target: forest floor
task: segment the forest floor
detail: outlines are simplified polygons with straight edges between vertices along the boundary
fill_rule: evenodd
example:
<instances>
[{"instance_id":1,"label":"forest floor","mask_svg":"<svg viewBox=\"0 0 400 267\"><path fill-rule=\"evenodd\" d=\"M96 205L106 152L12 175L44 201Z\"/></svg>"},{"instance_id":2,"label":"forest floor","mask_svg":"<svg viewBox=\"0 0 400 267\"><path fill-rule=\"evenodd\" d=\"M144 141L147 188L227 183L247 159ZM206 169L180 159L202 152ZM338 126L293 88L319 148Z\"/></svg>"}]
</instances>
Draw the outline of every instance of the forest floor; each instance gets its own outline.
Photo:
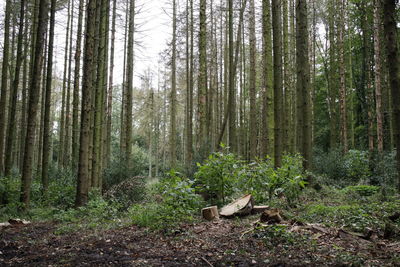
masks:
<instances>
[{"instance_id":1,"label":"forest floor","mask_svg":"<svg viewBox=\"0 0 400 267\"><path fill-rule=\"evenodd\" d=\"M367 240L334 228L318 227L295 231L295 225L263 227L254 227L254 222L259 218L255 215L244 218L222 219L211 222L199 222L182 225L168 234L151 232L135 226L126 226L107 230L103 229L82 230L63 233L57 231L59 224L46 222L0 228L0 266L190 266L400 266L400 242L395 240L385 240L377 237Z\"/></svg>"}]
</instances>

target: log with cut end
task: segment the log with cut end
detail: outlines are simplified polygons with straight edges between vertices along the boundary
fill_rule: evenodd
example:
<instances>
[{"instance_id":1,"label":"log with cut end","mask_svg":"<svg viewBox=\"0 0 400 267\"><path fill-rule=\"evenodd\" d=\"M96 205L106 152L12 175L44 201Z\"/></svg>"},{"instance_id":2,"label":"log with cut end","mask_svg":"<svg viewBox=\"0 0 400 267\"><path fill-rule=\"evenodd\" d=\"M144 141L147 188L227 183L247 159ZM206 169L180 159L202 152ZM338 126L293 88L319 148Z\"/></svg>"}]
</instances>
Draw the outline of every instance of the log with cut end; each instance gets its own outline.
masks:
<instances>
[{"instance_id":1,"label":"log with cut end","mask_svg":"<svg viewBox=\"0 0 400 267\"><path fill-rule=\"evenodd\" d=\"M207 220L210 221L219 218L218 210L217 206L211 206L202 209L202 217Z\"/></svg>"},{"instance_id":2,"label":"log with cut end","mask_svg":"<svg viewBox=\"0 0 400 267\"><path fill-rule=\"evenodd\" d=\"M223 207L219 213L221 216L228 217L236 215L246 215L250 214L254 206L254 201L252 195L249 194L242 197L242 198L238 199L231 203Z\"/></svg>"},{"instance_id":3,"label":"log with cut end","mask_svg":"<svg viewBox=\"0 0 400 267\"><path fill-rule=\"evenodd\" d=\"M251 212L253 214L258 214L262 213L270 208L269 206L254 206Z\"/></svg>"}]
</instances>

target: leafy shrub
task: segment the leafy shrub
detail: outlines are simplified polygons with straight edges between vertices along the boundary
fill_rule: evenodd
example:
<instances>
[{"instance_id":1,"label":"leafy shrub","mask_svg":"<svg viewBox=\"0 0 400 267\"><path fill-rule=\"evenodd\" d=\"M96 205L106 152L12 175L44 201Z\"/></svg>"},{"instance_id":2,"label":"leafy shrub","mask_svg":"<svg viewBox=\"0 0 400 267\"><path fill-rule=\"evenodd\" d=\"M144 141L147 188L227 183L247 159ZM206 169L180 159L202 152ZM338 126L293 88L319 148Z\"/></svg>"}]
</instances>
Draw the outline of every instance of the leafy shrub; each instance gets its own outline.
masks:
<instances>
[{"instance_id":1,"label":"leafy shrub","mask_svg":"<svg viewBox=\"0 0 400 267\"><path fill-rule=\"evenodd\" d=\"M349 150L344 157L344 165L346 170L347 178L356 183L360 181L364 181L368 179L370 177L371 173L369 165L369 154L367 151L353 150Z\"/></svg>"},{"instance_id":2,"label":"leafy shrub","mask_svg":"<svg viewBox=\"0 0 400 267\"><path fill-rule=\"evenodd\" d=\"M230 153L217 152L213 154L207 159L203 165L199 164L199 169L195 176L202 192L205 192L214 197L211 203L218 204L226 203L229 198L248 193L252 194L257 202L271 201L271 198L284 196L290 204L297 199L305 185L303 174L302 159L299 155L291 156L287 155L283 157L281 168L275 169L271 160L267 158L266 160L259 160L249 163L239 160L234 154Z\"/></svg>"},{"instance_id":3,"label":"leafy shrub","mask_svg":"<svg viewBox=\"0 0 400 267\"><path fill-rule=\"evenodd\" d=\"M57 208L67 210L65 209L73 208L76 194L76 174L70 169L65 169L59 168L54 165L50 168L49 175L49 186L47 196L44 197L41 192L41 184L38 182L34 183L40 186L40 193L36 196L37 201L41 202L41 205L48 206L52 206Z\"/></svg>"},{"instance_id":4,"label":"leafy shrub","mask_svg":"<svg viewBox=\"0 0 400 267\"><path fill-rule=\"evenodd\" d=\"M148 227L154 230L167 229L174 226L183 221L189 221L193 220L193 215L199 212L200 208L204 206L201 197L195 193L193 182L186 178L180 176L180 174L173 171L171 171L168 176L161 181L153 186L150 197L153 198L151 202L144 204L134 204L129 210L130 217L132 218L133 223L143 227Z\"/></svg>"},{"instance_id":5,"label":"leafy shrub","mask_svg":"<svg viewBox=\"0 0 400 267\"><path fill-rule=\"evenodd\" d=\"M330 185L343 186L355 184L361 181L366 182L370 178L371 174L369 158L369 154L367 151L351 150L345 155L339 150L332 150L326 153L317 150L314 162L314 171L318 174L326 177L325 182Z\"/></svg>"},{"instance_id":6,"label":"leafy shrub","mask_svg":"<svg viewBox=\"0 0 400 267\"><path fill-rule=\"evenodd\" d=\"M118 215L118 211L119 207L118 203L111 201L107 201L102 197L98 191L95 190L90 192L89 196L89 200L87 205L80 207L76 209L72 208L65 211L60 211L56 216L55 214L55 219L64 223L69 222L74 223L82 221L86 221L89 226L94 227L106 222L112 221Z\"/></svg>"},{"instance_id":7,"label":"leafy shrub","mask_svg":"<svg viewBox=\"0 0 400 267\"><path fill-rule=\"evenodd\" d=\"M389 152L385 152L381 155L379 154L375 154L370 165L372 170L372 174L370 180L371 184L384 186L386 188L394 188L394 186L397 182L396 180L397 176L396 163L396 150Z\"/></svg>"},{"instance_id":8,"label":"leafy shrub","mask_svg":"<svg viewBox=\"0 0 400 267\"><path fill-rule=\"evenodd\" d=\"M243 162L237 158L234 154L225 152L215 152L208 157L204 164L198 164L199 169L195 174L195 178L200 185L200 191L207 193L214 197L214 201L218 203L226 203L228 197L232 196L235 191L235 185L238 183L239 177L243 175Z\"/></svg>"},{"instance_id":9,"label":"leafy shrub","mask_svg":"<svg viewBox=\"0 0 400 267\"><path fill-rule=\"evenodd\" d=\"M133 177L138 176L143 176L147 174L148 168L148 156L144 150L137 146L132 147L134 150L130 162L126 162L123 157L119 155L113 158L108 168L105 169L104 174L103 186L107 190L113 186L119 184L124 181Z\"/></svg>"}]
</instances>

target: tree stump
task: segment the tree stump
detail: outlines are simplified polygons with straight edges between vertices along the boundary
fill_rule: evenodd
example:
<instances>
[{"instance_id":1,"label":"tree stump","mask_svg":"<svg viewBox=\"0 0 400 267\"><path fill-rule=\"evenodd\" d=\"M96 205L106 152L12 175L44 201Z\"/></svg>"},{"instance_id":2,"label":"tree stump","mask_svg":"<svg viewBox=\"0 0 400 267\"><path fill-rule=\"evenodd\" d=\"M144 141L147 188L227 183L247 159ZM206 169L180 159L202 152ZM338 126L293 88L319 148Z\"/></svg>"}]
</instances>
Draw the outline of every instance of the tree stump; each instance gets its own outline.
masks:
<instances>
[{"instance_id":1,"label":"tree stump","mask_svg":"<svg viewBox=\"0 0 400 267\"><path fill-rule=\"evenodd\" d=\"M217 206L211 206L202 209L202 217L207 220L210 221L214 220L215 218L219 218L218 210Z\"/></svg>"}]
</instances>

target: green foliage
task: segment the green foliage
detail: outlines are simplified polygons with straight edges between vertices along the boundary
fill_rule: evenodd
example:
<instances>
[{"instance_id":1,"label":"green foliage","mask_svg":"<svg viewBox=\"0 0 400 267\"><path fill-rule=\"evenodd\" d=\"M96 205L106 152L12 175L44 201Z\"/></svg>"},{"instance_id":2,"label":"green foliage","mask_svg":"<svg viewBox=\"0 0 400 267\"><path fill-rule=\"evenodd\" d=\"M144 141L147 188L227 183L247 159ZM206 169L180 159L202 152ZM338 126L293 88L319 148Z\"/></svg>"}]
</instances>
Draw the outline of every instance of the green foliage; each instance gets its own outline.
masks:
<instances>
[{"instance_id":1,"label":"green foliage","mask_svg":"<svg viewBox=\"0 0 400 267\"><path fill-rule=\"evenodd\" d=\"M314 163L314 171L318 174L326 177L327 178L324 182L328 184L342 186L354 184L361 181L366 182L371 175L371 172L369 164L369 153L365 151L351 150L345 155L339 150L332 150L326 153L319 151L316 152Z\"/></svg>"},{"instance_id":2,"label":"green foliage","mask_svg":"<svg viewBox=\"0 0 400 267\"><path fill-rule=\"evenodd\" d=\"M151 192L149 197L152 199L149 203L135 204L129 209L129 215L132 219L132 222L137 225L143 227L147 227L153 230L157 230L166 229L174 227L179 223L183 221L192 221L194 218L194 214L198 214L200 209L204 206L204 204L200 196L196 194L193 186L193 182L186 178L180 176L180 174L172 170L161 182L154 184L150 191Z\"/></svg>"},{"instance_id":3,"label":"green foliage","mask_svg":"<svg viewBox=\"0 0 400 267\"><path fill-rule=\"evenodd\" d=\"M55 207L59 209L64 209L73 208L74 204L76 192L76 177L74 172L70 169L61 169L53 165L50 169L49 175L50 181L47 196L43 196L41 192L38 196L43 206L50 206ZM39 181L34 184L40 185Z\"/></svg>"},{"instance_id":4,"label":"green foliage","mask_svg":"<svg viewBox=\"0 0 400 267\"><path fill-rule=\"evenodd\" d=\"M352 230L361 232L368 227L376 229L382 226L380 220L371 214L369 207L358 205L349 205L331 206L327 206L323 204L315 204L317 205L312 205L307 208L307 214L306 219L314 222L318 222L333 226L338 225L343 226Z\"/></svg>"},{"instance_id":5,"label":"green foliage","mask_svg":"<svg viewBox=\"0 0 400 267\"><path fill-rule=\"evenodd\" d=\"M380 187L367 185L358 185L356 186L349 186L345 188L342 190L344 193L351 194L357 194L360 196L371 196L375 194L379 191Z\"/></svg>"},{"instance_id":6,"label":"green foliage","mask_svg":"<svg viewBox=\"0 0 400 267\"><path fill-rule=\"evenodd\" d=\"M366 151L354 150L350 150L349 152L345 154L344 159L344 165L348 179L353 182L365 181L366 179L370 177L371 173L369 166L369 153Z\"/></svg>"},{"instance_id":7,"label":"green foliage","mask_svg":"<svg viewBox=\"0 0 400 267\"><path fill-rule=\"evenodd\" d=\"M86 206L83 206L76 209L72 208L64 211L60 211L54 215L54 219L65 224L59 229L60 233L72 230L77 230L83 227L92 228L103 226L114 221L118 217L119 213L119 204L112 201L108 201L101 197L100 193L94 190L90 192L89 196L89 200Z\"/></svg>"},{"instance_id":8,"label":"green foliage","mask_svg":"<svg viewBox=\"0 0 400 267\"><path fill-rule=\"evenodd\" d=\"M203 165L199 164L199 169L195 176L201 192L206 193L213 197L210 201L214 204L224 204L232 198L247 193L251 193L257 202L271 201L274 197L285 197L290 204L298 198L306 183L304 179L302 165L302 159L299 155L292 156L284 155L281 168L275 169L271 160L267 158L266 160L258 160L248 163L238 159L234 154L230 153L216 152L209 157Z\"/></svg>"},{"instance_id":9,"label":"green foliage","mask_svg":"<svg viewBox=\"0 0 400 267\"><path fill-rule=\"evenodd\" d=\"M340 189L323 185L318 191L312 188L307 188L301 196L300 205L293 209L285 209L285 216L300 222L311 223L321 223L328 226L340 228L343 227L348 230L364 233L367 228L371 229L379 235L383 235L387 224L392 222L388 218L400 210L400 199L396 196L386 196L383 200L381 188L376 186L363 185L351 186ZM395 233L400 232L400 222L394 224Z\"/></svg>"},{"instance_id":10,"label":"green foliage","mask_svg":"<svg viewBox=\"0 0 400 267\"><path fill-rule=\"evenodd\" d=\"M397 182L396 155L396 150L385 153L381 155L379 154L375 154L370 165L372 170L372 174L370 178L371 183L375 185L381 185L387 188L394 188L394 186Z\"/></svg>"},{"instance_id":11,"label":"green foliage","mask_svg":"<svg viewBox=\"0 0 400 267\"><path fill-rule=\"evenodd\" d=\"M320 181L324 184L330 185L338 187L343 187L356 184L369 184L382 186L384 190L389 191L395 186L397 173L396 169L395 152L386 152L382 154L375 154L371 155L368 151L351 150L345 155L339 150L332 150L326 153L319 150L315 151L314 168L314 173L318 176Z\"/></svg>"},{"instance_id":12,"label":"green foliage","mask_svg":"<svg viewBox=\"0 0 400 267\"><path fill-rule=\"evenodd\" d=\"M126 180L136 176L143 176L147 174L148 168L148 156L144 150L144 149L137 146L133 146L133 151L130 162L127 162L119 155L113 158L109 166L104 171L103 185L106 190L110 189L113 186L121 183Z\"/></svg>"},{"instance_id":13,"label":"green foliage","mask_svg":"<svg viewBox=\"0 0 400 267\"><path fill-rule=\"evenodd\" d=\"M294 245L300 245L305 243L306 239L299 234L292 232L288 231L288 226L284 225L269 225L267 226L257 227L253 236L257 238L262 239L267 248L272 249L279 247L288 248Z\"/></svg>"},{"instance_id":14,"label":"green foliage","mask_svg":"<svg viewBox=\"0 0 400 267\"><path fill-rule=\"evenodd\" d=\"M211 154L204 164L198 164L199 169L195 174L195 178L201 186L201 191L212 195L218 203L226 203L228 197L232 196L235 191L235 185L239 182L240 176L244 176L243 169L244 162L238 159L234 154L226 152L216 152Z\"/></svg>"},{"instance_id":15,"label":"green foliage","mask_svg":"<svg viewBox=\"0 0 400 267\"><path fill-rule=\"evenodd\" d=\"M141 201L145 199L146 193L145 188L148 177L138 176L132 178L124 180L124 181L111 187L105 194L104 197L107 199L118 202L121 206L121 208L125 210L133 204Z\"/></svg>"}]
</instances>

